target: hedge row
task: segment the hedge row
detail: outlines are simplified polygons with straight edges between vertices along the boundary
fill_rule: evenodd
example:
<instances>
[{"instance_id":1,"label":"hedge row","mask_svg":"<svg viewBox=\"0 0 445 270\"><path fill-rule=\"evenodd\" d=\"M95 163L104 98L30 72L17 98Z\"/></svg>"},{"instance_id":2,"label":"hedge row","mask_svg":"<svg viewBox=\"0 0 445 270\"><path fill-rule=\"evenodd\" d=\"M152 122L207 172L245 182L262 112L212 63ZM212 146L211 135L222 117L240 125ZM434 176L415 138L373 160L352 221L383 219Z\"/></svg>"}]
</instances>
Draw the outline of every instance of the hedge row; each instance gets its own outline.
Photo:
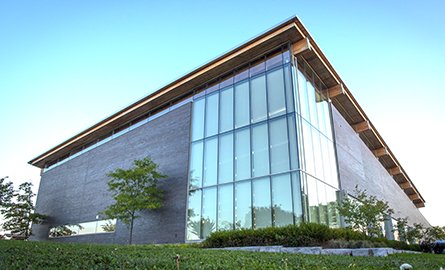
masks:
<instances>
[{"instance_id":1,"label":"hedge row","mask_svg":"<svg viewBox=\"0 0 445 270\"><path fill-rule=\"evenodd\" d=\"M246 229L231 231L221 231L213 233L202 243L202 247L211 248L251 246L262 246L281 245L290 247L311 246L342 247L392 247L397 249L420 250L417 245L411 245L401 242L388 240L384 238L371 238L362 233L346 228L329 228L328 226L314 223L303 223L297 227L293 225L282 227L272 227L254 230L250 229Z\"/></svg>"}]
</instances>

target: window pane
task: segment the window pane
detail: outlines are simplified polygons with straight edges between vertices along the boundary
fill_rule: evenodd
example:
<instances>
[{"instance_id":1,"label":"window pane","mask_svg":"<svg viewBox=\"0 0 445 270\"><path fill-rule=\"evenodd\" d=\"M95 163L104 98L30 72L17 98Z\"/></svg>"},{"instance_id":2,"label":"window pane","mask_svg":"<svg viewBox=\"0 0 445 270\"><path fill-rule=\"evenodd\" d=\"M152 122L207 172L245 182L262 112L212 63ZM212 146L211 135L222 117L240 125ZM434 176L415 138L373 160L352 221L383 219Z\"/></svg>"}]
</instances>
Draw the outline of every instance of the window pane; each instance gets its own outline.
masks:
<instances>
[{"instance_id":1,"label":"window pane","mask_svg":"<svg viewBox=\"0 0 445 270\"><path fill-rule=\"evenodd\" d=\"M233 129L233 87L231 87L221 91L220 96L220 132L228 131L229 130Z\"/></svg>"},{"instance_id":2,"label":"window pane","mask_svg":"<svg viewBox=\"0 0 445 270\"><path fill-rule=\"evenodd\" d=\"M203 189L203 194L202 201L203 199L202 210L202 220L201 218L202 226L202 234L203 238L206 238L210 233L215 231L216 229L216 213L217 209L216 200L216 187L212 187L212 188Z\"/></svg>"},{"instance_id":3,"label":"window pane","mask_svg":"<svg viewBox=\"0 0 445 270\"><path fill-rule=\"evenodd\" d=\"M327 134L326 125L326 121L330 120L325 118L326 115L324 111L325 110L325 106L327 103L322 95L317 92L316 93L316 102L318 118L319 124L317 127L320 131L323 134Z\"/></svg>"},{"instance_id":4,"label":"window pane","mask_svg":"<svg viewBox=\"0 0 445 270\"><path fill-rule=\"evenodd\" d=\"M302 117L309 121L310 121L309 102L307 92L306 78L305 77L301 71L297 71L298 77L298 89L300 104L300 113Z\"/></svg>"},{"instance_id":5,"label":"window pane","mask_svg":"<svg viewBox=\"0 0 445 270\"><path fill-rule=\"evenodd\" d=\"M110 219L106 220L100 220L97 222L97 226L96 233L103 233L110 232L114 232L116 228L116 219Z\"/></svg>"},{"instance_id":6,"label":"window pane","mask_svg":"<svg viewBox=\"0 0 445 270\"><path fill-rule=\"evenodd\" d=\"M203 157L203 143L204 142L200 141L198 142L192 143L191 147L190 168L190 185L189 183L191 189L201 187L202 183L202 179Z\"/></svg>"},{"instance_id":7,"label":"window pane","mask_svg":"<svg viewBox=\"0 0 445 270\"><path fill-rule=\"evenodd\" d=\"M320 224L328 225L328 210L327 206L326 189L327 186L323 183L319 181L317 181L317 188L318 196L319 210Z\"/></svg>"},{"instance_id":8,"label":"window pane","mask_svg":"<svg viewBox=\"0 0 445 270\"><path fill-rule=\"evenodd\" d=\"M270 185L270 181L268 176L267 178L263 178L252 181L253 197L253 228L261 228L268 227L272 225L271 220L271 208Z\"/></svg>"},{"instance_id":9,"label":"window pane","mask_svg":"<svg viewBox=\"0 0 445 270\"><path fill-rule=\"evenodd\" d=\"M334 146L334 143L331 141L329 141L328 146L329 154L331 165L330 167L331 171L331 183L334 187L338 188L339 186L338 176L337 169L337 164Z\"/></svg>"},{"instance_id":10,"label":"window pane","mask_svg":"<svg viewBox=\"0 0 445 270\"><path fill-rule=\"evenodd\" d=\"M195 190L189 192L189 198L187 216L188 214L187 223L187 239L190 240L196 240L200 239L201 231L201 190Z\"/></svg>"},{"instance_id":11,"label":"window pane","mask_svg":"<svg viewBox=\"0 0 445 270\"><path fill-rule=\"evenodd\" d=\"M80 225L79 231L79 235L84 234L89 234L94 233L96 232L96 228L97 222L96 221L92 222L86 222L78 224Z\"/></svg>"},{"instance_id":12,"label":"window pane","mask_svg":"<svg viewBox=\"0 0 445 270\"><path fill-rule=\"evenodd\" d=\"M289 113L294 111L294 105L293 100L294 102L293 93L291 66L287 66L285 67L284 68L285 83L286 93L286 98L287 112Z\"/></svg>"},{"instance_id":13,"label":"window pane","mask_svg":"<svg viewBox=\"0 0 445 270\"><path fill-rule=\"evenodd\" d=\"M312 136L311 127L307 122L303 120L302 122L303 134L304 157L305 164L305 168L306 172L311 173L309 174L315 175L315 170L314 157L312 140Z\"/></svg>"},{"instance_id":14,"label":"window pane","mask_svg":"<svg viewBox=\"0 0 445 270\"><path fill-rule=\"evenodd\" d=\"M269 166L268 139L268 135L267 124L263 124L252 127L252 161L253 165L252 172L253 177L255 177L269 174Z\"/></svg>"},{"instance_id":15,"label":"window pane","mask_svg":"<svg viewBox=\"0 0 445 270\"><path fill-rule=\"evenodd\" d=\"M298 152L297 147L298 149L297 142L297 136L295 116L293 115L292 115L288 117L289 140L290 145L290 149L291 169L293 170L298 168Z\"/></svg>"},{"instance_id":16,"label":"window pane","mask_svg":"<svg viewBox=\"0 0 445 270\"><path fill-rule=\"evenodd\" d=\"M311 82L307 81L307 88L308 102L310 113L310 122L313 126L318 127L318 117L317 113L316 100L315 89Z\"/></svg>"},{"instance_id":17,"label":"window pane","mask_svg":"<svg viewBox=\"0 0 445 270\"><path fill-rule=\"evenodd\" d=\"M328 138L332 140L332 129L331 120L330 111L330 107L329 103L325 102L324 103L324 114L326 128L325 127L326 133L327 134L325 134Z\"/></svg>"},{"instance_id":18,"label":"window pane","mask_svg":"<svg viewBox=\"0 0 445 270\"><path fill-rule=\"evenodd\" d=\"M293 224L292 194L290 174L281 175L272 177L272 200L273 210L274 226L283 226Z\"/></svg>"},{"instance_id":19,"label":"window pane","mask_svg":"<svg viewBox=\"0 0 445 270\"><path fill-rule=\"evenodd\" d=\"M205 121L206 137L211 136L217 134L218 130L218 108L219 104L218 97L218 93L216 93L211 95L207 96L206 107L206 116Z\"/></svg>"},{"instance_id":20,"label":"window pane","mask_svg":"<svg viewBox=\"0 0 445 270\"><path fill-rule=\"evenodd\" d=\"M309 222L320 223L319 214L318 197L317 184L315 179L307 175L307 184L308 202L309 214L308 212Z\"/></svg>"},{"instance_id":21,"label":"window pane","mask_svg":"<svg viewBox=\"0 0 445 270\"><path fill-rule=\"evenodd\" d=\"M219 186L218 191L218 230L233 230L233 199L234 201L233 194L233 184Z\"/></svg>"},{"instance_id":22,"label":"window pane","mask_svg":"<svg viewBox=\"0 0 445 270\"><path fill-rule=\"evenodd\" d=\"M219 161L218 159L219 165L218 171L219 177L219 183L225 183L233 181L233 133L229 133L220 137L219 146Z\"/></svg>"},{"instance_id":23,"label":"window pane","mask_svg":"<svg viewBox=\"0 0 445 270\"><path fill-rule=\"evenodd\" d=\"M261 121L267 119L267 112L266 89L266 80L264 75L251 80L251 122L256 122Z\"/></svg>"},{"instance_id":24,"label":"window pane","mask_svg":"<svg viewBox=\"0 0 445 270\"><path fill-rule=\"evenodd\" d=\"M295 222L297 224L303 221L302 219L303 211L302 200L301 196L303 192L301 185L300 179L298 173L292 173L291 176L292 179L293 201L294 208Z\"/></svg>"},{"instance_id":25,"label":"window pane","mask_svg":"<svg viewBox=\"0 0 445 270\"><path fill-rule=\"evenodd\" d=\"M249 82L247 81L243 83L235 86L235 128L240 127L248 124L249 122L250 116L249 109L250 111L249 100Z\"/></svg>"},{"instance_id":26,"label":"window pane","mask_svg":"<svg viewBox=\"0 0 445 270\"><path fill-rule=\"evenodd\" d=\"M338 191L330 187L326 187L327 208L328 214L328 226L336 228L340 227L340 219L339 214L337 208L338 204L337 201Z\"/></svg>"},{"instance_id":27,"label":"window pane","mask_svg":"<svg viewBox=\"0 0 445 270\"><path fill-rule=\"evenodd\" d=\"M199 140L197 139L202 139L204 135L204 117L205 103L205 99L203 98L204 99L196 100L193 102L192 123L192 141Z\"/></svg>"},{"instance_id":28,"label":"window pane","mask_svg":"<svg viewBox=\"0 0 445 270\"><path fill-rule=\"evenodd\" d=\"M312 127L312 138L314 158L315 172L315 176L320 179L324 179L323 162L323 160L321 150L321 146L320 135L319 131Z\"/></svg>"},{"instance_id":29,"label":"window pane","mask_svg":"<svg viewBox=\"0 0 445 270\"><path fill-rule=\"evenodd\" d=\"M287 133L287 127L286 118L283 118L270 122L270 147L271 169L271 173L276 173L290 170L289 169L289 153Z\"/></svg>"},{"instance_id":30,"label":"window pane","mask_svg":"<svg viewBox=\"0 0 445 270\"><path fill-rule=\"evenodd\" d=\"M240 228L252 228L252 223L251 200L251 185L250 181L244 181L235 184L235 228L239 229Z\"/></svg>"},{"instance_id":31,"label":"window pane","mask_svg":"<svg viewBox=\"0 0 445 270\"><path fill-rule=\"evenodd\" d=\"M275 71L271 72L267 74L268 99L269 105L269 117L277 116L285 113L285 90L284 83L283 70L282 68Z\"/></svg>"},{"instance_id":32,"label":"window pane","mask_svg":"<svg viewBox=\"0 0 445 270\"><path fill-rule=\"evenodd\" d=\"M217 138L213 138L205 141L205 145L204 149L205 153L204 158L204 169L203 186L215 185L217 182L217 156L218 152L217 145Z\"/></svg>"},{"instance_id":33,"label":"window pane","mask_svg":"<svg viewBox=\"0 0 445 270\"><path fill-rule=\"evenodd\" d=\"M251 174L250 175L251 170L250 159L250 129L247 128L242 130L236 131L235 136L235 179L237 180L246 179L250 178Z\"/></svg>"}]
</instances>

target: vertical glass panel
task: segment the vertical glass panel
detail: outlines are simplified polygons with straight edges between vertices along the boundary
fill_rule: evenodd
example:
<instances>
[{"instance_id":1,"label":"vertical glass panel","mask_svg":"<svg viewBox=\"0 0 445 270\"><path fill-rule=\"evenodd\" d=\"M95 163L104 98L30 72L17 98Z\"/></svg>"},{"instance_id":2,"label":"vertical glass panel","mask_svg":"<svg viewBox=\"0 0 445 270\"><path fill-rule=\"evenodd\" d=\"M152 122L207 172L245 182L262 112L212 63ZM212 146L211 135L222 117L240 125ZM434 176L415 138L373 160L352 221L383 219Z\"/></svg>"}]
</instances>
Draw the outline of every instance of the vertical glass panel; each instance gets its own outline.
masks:
<instances>
[{"instance_id":1,"label":"vertical glass panel","mask_svg":"<svg viewBox=\"0 0 445 270\"><path fill-rule=\"evenodd\" d=\"M315 129L312 126L312 138L314 155L315 175L316 177L320 179L324 179L323 170L323 160L321 150L320 135L319 131Z\"/></svg>"},{"instance_id":2,"label":"vertical glass panel","mask_svg":"<svg viewBox=\"0 0 445 270\"><path fill-rule=\"evenodd\" d=\"M322 154L323 166L323 174L324 176L323 181L333 186L336 186L335 182L332 178L331 173L331 166L332 164L330 160L329 145L330 142L325 136L321 135L320 138Z\"/></svg>"},{"instance_id":3,"label":"vertical glass panel","mask_svg":"<svg viewBox=\"0 0 445 270\"><path fill-rule=\"evenodd\" d=\"M203 186L215 185L217 182L217 158L218 150L217 146L218 142L217 138L213 138L211 139L207 139L205 142L204 153L205 151L204 158L204 167Z\"/></svg>"},{"instance_id":4,"label":"vertical glass panel","mask_svg":"<svg viewBox=\"0 0 445 270\"><path fill-rule=\"evenodd\" d=\"M233 87L232 87L225 89L220 92L220 124L220 132L224 132L233 129L233 111L234 107L233 102Z\"/></svg>"},{"instance_id":5,"label":"vertical glass panel","mask_svg":"<svg viewBox=\"0 0 445 270\"><path fill-rule=\"evenodd\" d=\"M269 146L268 141L268 135L267 124L262 124L253 127L252 130L252 172L252 176L255 177L261 176L269 174L269 154L268 150Z\"/></svg>"},{"instance_id":6,"label":"vertical glass panel","mask_svg":"<svg viewBox=\"0 0 445 270\"><path fill-rule=\"evenodd\" d=\"M326 127L326 123L327 119L325 119L325 111L324 113L326 103L325 99L322 95L317 92L315 94L316 96L317 116L319 124L318 128L322 134L326 134L327 132Z\"/></svg>"},{"instance_id":7,"label":"vertical glass panel","mask_svg":"<svg viewBox=\"0 0 445 270\"><path fill-rule=\"evenodd\" d=\"M233 181L233 132L229 132L231 133L220 136L219 140L219 157L218 161L219 165L218 170L219 179L219 183L225 183Z\"/></svg>"},{"instance_id":8,"label":"vertical glass panel","mask_svg":"<svg viewBox=\"0 0 445 270\"><path fill-rule=\"evenodd\" d=\"M201 221L202 229L202 235L204 239L211 234L209 233L216 231L216 215L217 211L216 192L216 187L210 187L212 188L203 189L202 204L202 217Z\"/></svg>"},{"instance_id":9,"label":"vertical glass panel","mask_svg":"<svg viewBox=\"0 0 445 270\"><path fill-rule=\"evenodd\" d=\"M296 126L295 117L296 116L292 115L288 117L288 121L289 139L290 155L291 165L291 169L293 170L298 168L298 154L297 145Z\"/></svg>"},{"instance_id":10,"label":"vertical glass panel","mask_svg":"<svg viewBox=\"0 0 445 270\"><path fill-rule=\"evenodd\" d=\"M189 188L192 189L196 188L201 187L202 183L202 179L203 159L203 143L204 142L200 141L198 142L192 143L191 147L190 168L190 177Z\"/></svg>"},{"instance_id":11,"label":"vertical glass panel","mask_svg":"<svg viewBox=\"0 0 445 270\"><path fill-rule=\"evenodd\" d=\"M286 113L285 98L285 92L284 81L283 70L281 67L280 69L270 72L267 75L268 104L269 113L269 117L273 117Z\"/></svg>"},{"instance_id":12,"label":"vertical glass panel","mask_svg":"<svg viewBox=\"0 0 445 270\"><path fill-rule=\"evenodd\" d=\"M202 139L204 135L204 120L205 102L205 98L201 98L203 99L196 100L193 102L192 121L192 141L199 140L197 139Z\"/></svg>"},{"instance_id":13,"label":"vertical glass panel","mask_svg":"<svg viewBox=\"0 0 445 270\"><path fill-rule=\"evenodd\" d=\"M264 75L251 80L251 122L258 122L267 119L267 110L266 87L266 80Z\"/></svg>"},{"instance_id":14,"label":"vertical glass panel","mask_svg":"<svg viewBox=\"0 0 445 270\"><path fill-rule=\"evenodd\" d=\"M302 72L298 70L297 75L298 73L298 89L300 104L300 113L302 117L309 121L310 121L310 117L309 102L307 93L307 89L306 79Z\"/></svg>"},{"instance_id":15,"label":"vertical glass panel","mask_svg":"<svg viewBox=\"0 0 445 270\"><path fill-rule=\"evenodd\" d=\"M326 196L326 189L327 185L317 180L317 188L318 196L319 210L320 224L328 225L328 208Z\"/></svg>"},{"instance_id":16,"label":"vertical glass panel","mask_svg":"<svg viewBox=\"0 0 445 270\"><path fill-rule=\"evenodd\" d=\"M319 223L320 221L319 214L318 197L317 184L315 179L307 175L307 184L308 202L308 206L309 214L308 212L309 221L315 223Z\"/></svg>"},{"instance_id":17,"label":"vertical glass panel","mask_svg":"<svg viewBox=\"0 0 445 270\"><path fill-rule=\"evenodd\" d=\"M271 169L271 173L276 173L290 170L289 169L289 154L286 118L280 118L280 119L272 121L271 120L269 128L270 134L270 147Z\"/></svg>"},{"instance_id":18,"label":"vertical glass panel","mask_svg":"<svg viewBox=\"0 0 445 270\"><path fill-rule=\"evenodd\" d=\"M200 239L201 231L201 190L192 190L194 191L189 191L189 198L187 216L187 239L190 240L198 240Z\"/></svg>"},{"instance_id":19,"label":"vertical glass panel","mask_svg":"<svg viewBox=\"0 0 445 270\"><path fill-rule=\"evenodd\" d=\"M218 230L233 230L233 207L234 207L233 203L234 199L233 194L233 184L229 184L227 185L223 185L218 187Z\"/></svg>"},{"instance_id":20,"label":"vertical glass panel","mask_svg":"<svg viewBox=\"0 0 445 270\"><path fill-rule=\"evenodd\" d=\"M248 124L249 122L250 117L249 94L249 83L247 80L246 82L236 85L235 90L235 128L240 127Z\"/></svg>"},{"instance_id":21,"label":"vertical glass panel","mask_svg":"<svg viewBox=\"0 0 445 270\"><path fill-rule=\"evenodd\" d=\"M250 128L245 129L236 131L235 136L235 179L238 180L246 179L250 178L251 174L250 155Z\"/></svg>"},{"instance_id":22,"label":"vertical glass panel","mask_svg":"<svg viewBox=\"0 0 445 270\"><path fill-rule=\"evenodd\" d=\"M305 121L304 120L302 121L303 137L304 154L305 168L306 172L311 173L309 174L315 175L315 171L314 156L312 140L312 134L310 125Z\"/></svg>"},{"instance_id":23,"label":"vertical glass panel","mask_svg":"<svg viewBox=\"0 0 445 270\"><path fill-rule=\"evenodd\" d=\"M291 69L290 65L285 67L284 68L285 90L286 92L286 103L287 111L288 113L293 112L294 112L294 105L293 100L294 102L293 93Z\"/></svg>"},{"instance_id":24,"label":"vertical glass panel","mask_svg":"<svg viewBox=\"0 0 445 270\"><path fill-rule=\"evenodd\" d=\"M290 178L290 174L285 174L281 175L272 177L272 198L273 216L274 226L283 226L293 224L293 218L292 195L291 182Z\"/></svg>"},{"instance_id":25,"label":"vertical glass panel","mask_svg":"<svg viewBox=\"0 0 445 270\"><path fill-rule=\"evenodd\" d=\"M307 81L307 92L309 105L310 115L310 123L314 126L318 128L318 117L316 103L316 98L315 89L311 82Z\"/></svg>"},{"instance_id":26,"label":"vertical glass panel","mask_svg":"<svg viewBox=\"0 0 445 270\"><path fill-rule=\"evenodd\" d=\"M253 206L253 228L260 228L269 227L272 225L271 220L271 196L270 192L271 190L269 177L265 177L267 178L262 178L252 181L252 191L253 197L252 196Z\"/></svg>"},{"instance_id":27,"label":"vertical glass panel","mask_svg":"<svg viewBox=\"0 0 445 270\"><path fill-rule=\"evenodd\" d=\"M333 135L331 121L331 116L330 112L331 108L329 103L327 102L325 102L324 105L324 114L326 129L325 127L326 133L327 134L325 134L328 138L332 140L333 139Z\"/></svg>"},{"instance_id":28,"label":"vertical glass panel","mask_svg":"<svg viewBox=\"0 0 445 270\"><path fill-rule=\"evenodd\" d=\"M206 134L205 132L206 137L211 136L217 134L218 130L218 105L219 107L218 93L213 94L206 97L206 109L205 126Z\"/></svg>"},{"instance_id":29,"label":"vertical glass panel","mask_svg":"<svg viewBox=\"0 0 445 270\"><path fill-rule=\"evenodd\" d=\"M295 173L291 173L292 188L293 200L295 224L298 224L303 221L303 217L302 219L303 213L302 199L303 189L301 188L301 184L299 174Z\"/></svg>"},{"instance_id":30,"label":"vertical glass panel","mask_svg":"<svg viewBox=\"0 0 445 270\"><path fill-rule=\"evenodd\" d=\"M332 141L329 141L328 144L329 155L331 164L330 168L331 172L331 185L337 188L339 187L338 175L337 168L337 162L335 153L334 144Z\"/></svg>"},{"instance_id":31,"label":"vertical glass panel","mask_svg":"<svg viewBox=\"0 0 445 270\"><path fill-rule=\"evenodd\" d=\"M246 228L252 228L252 223L251 200L251 181L244 181L235 184L235 229Z\"/></svg>"},{"instance_id":32,"label":"vertical glass panel","mask_svg":"<svg viewBox=\"0 0 445 270\"><path fill-rule=\"evenodd\" d=\"M90 222L80 223L79 226L80 224L79 234L91 234L96 232L96 227L97 223L95 220L94 222Z\"/></svg>"},{"instance_id":33,"label":"vertical glass panel","mask_svg":"<svg viewBox=\"0 0 445 270\"><path fill-rule=\"evenodd\" d=\"M101 233L114 232L116 228L116 219L109 219L107 220L100 220L97 222L97 226L96 233Z\"/></svg>"},{"instance_id":34,"label":"vertical glass panel","mask_svg":"<svg viewBox=\"0 0 445 270\"><path fill-rule=\"evenodd\" d=\"M326 187L327 210L328 212L328 225L331 227L336 228L340 227L340 219L339 214L337 209L338 203L338 198L337 200L338 195L338 191L330 187Z\"/></svg>"}]
</instances>

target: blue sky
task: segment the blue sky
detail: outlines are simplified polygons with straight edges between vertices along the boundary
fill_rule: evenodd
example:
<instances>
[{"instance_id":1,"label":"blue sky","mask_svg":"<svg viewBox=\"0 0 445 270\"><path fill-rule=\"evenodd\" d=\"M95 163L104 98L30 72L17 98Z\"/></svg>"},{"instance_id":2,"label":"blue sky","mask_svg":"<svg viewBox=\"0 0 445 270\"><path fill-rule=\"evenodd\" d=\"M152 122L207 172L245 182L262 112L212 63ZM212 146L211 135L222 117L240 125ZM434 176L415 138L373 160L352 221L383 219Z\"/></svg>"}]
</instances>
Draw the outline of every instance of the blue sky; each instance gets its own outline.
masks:
<instances>
[{"instance_id":1,"label":"blue sky","mask_svg":"<svg viewBox=\"0 0 445 270\"><path fill-rule=\"evenodd\" d=\"M29 160L95 123L208 61L294 15L298 15L357 99L427 201L427 207L421 211L433 225L445 225L445 217L441 208L445 180L442 171L445 148L443 137L445 113L445 93L442 81L445 76L445 15L445 2L437 0L411 1L218 1L32 1L2 0L0 5L0 122L2 129L0 133L0 177L7 175L17 183L30 180L38 186L39 170L27 164Z\"/></svg>"}]
</instances>

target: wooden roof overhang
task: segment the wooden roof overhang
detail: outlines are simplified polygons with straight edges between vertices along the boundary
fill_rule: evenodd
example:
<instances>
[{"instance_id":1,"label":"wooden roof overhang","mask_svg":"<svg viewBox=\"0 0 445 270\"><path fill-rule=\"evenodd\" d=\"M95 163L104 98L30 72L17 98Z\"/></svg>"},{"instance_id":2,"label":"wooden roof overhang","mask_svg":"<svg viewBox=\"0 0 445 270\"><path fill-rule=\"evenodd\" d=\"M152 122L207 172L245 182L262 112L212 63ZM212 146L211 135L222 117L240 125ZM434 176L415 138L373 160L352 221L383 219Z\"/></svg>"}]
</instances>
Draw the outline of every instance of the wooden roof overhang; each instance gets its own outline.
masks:
<instances>
[{"instance_id":1,"label":"wooden roof overhang","mask_svg":"<svg viewBox=\"0 0 445 270\"><path fill-rule=\"evenodd\" d=\"M155 92L123 109L31 160L29 164L42 168L48 163L68 156L75 150L89 143L94 142L108 135L117 128L131 123L167 107L194 94L196 89L261 55L284 44L292 43L294 54L303 57L327 87L328 95L334 105L346 120L356 131L360 137L417 207L423 207L425 202L420 194L401 166L348 89L308 32L296 16L288 20L215 59L176 80Z\"/></svg>"}]
</instances>

